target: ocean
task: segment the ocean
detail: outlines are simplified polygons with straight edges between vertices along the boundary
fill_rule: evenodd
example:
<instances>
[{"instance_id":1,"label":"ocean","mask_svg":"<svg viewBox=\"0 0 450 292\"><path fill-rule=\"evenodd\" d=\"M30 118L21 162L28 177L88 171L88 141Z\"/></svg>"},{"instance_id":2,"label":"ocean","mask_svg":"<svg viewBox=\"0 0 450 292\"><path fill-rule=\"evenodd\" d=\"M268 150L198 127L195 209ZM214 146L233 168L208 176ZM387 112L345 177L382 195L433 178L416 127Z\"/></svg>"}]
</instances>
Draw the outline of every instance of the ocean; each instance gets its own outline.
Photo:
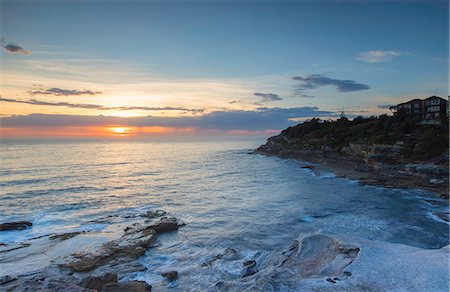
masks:
<instances>
[{"instance_id":1,"label":"ocean","mask_svg":"<svg viewBox=\"0 0 450 292\"><path fill-rule=\"evenodd\" d=\"M0 223L18 220L33 221L33 228L22 231L0 232L0 243L11 244L54 233L85 230L101 230L108 227L104 224L96 223L94 219L117 214L136 213L151 209L164 209L187 223L177 231L161 235L154 247L138 260L149 269L128 275L129 279L146 280L154 286L203 290L212 287L217 281L239 277L239 263L227 263L206 269L200 264L228 248L238 249L246 258L256 258L262 265L275 253L288 248L294 239L303 233L321 232L339 237L354 238L400 244L435 250L448 244L449 224L433 215L434 211L448 211L448 203L433 193L421 190L389 189L378 186L363 185L354 180L337 177L332 171L318 167L311 169L302 168L306 162L254 154L253 150L265 141L262 137L199 141L164 141L115 139L107 140L3 140L0 146ZM177 269L181 276L177 282L167 284L161 276L161 271Z\"/></svg>"}]
</instances>

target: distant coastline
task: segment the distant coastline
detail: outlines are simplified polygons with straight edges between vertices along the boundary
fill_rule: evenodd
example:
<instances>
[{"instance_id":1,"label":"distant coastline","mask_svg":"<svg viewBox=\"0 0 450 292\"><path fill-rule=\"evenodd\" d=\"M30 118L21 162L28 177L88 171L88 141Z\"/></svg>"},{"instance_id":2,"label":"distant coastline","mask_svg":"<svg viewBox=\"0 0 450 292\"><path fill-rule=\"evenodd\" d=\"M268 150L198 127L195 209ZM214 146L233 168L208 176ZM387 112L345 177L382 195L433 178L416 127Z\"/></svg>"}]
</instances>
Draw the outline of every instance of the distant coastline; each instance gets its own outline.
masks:
<instances>
[{"instance_id":1,"label":"distant coastline","mask_svg":"<svg viewBox=\"0 0 450 292\"><path fill-rule=\"evenodd\" d=\"M344 117L336 121L324 121L316 119L285 129L278 135L269 138L266 143L254 151L261 154L296 159L311 163L316 163L323 167L331 169L339 176L358 180L365 184L378 185L391 188L415 188L428 190L434 192L443 197L448 197L448 120L442 120L439 124L431 125L420 125L416 119L411 117L383 115L379 117L363 118L359 117L351 121ZM317 166L307 166L312 168Z\"/></svg>"}]
</instances>

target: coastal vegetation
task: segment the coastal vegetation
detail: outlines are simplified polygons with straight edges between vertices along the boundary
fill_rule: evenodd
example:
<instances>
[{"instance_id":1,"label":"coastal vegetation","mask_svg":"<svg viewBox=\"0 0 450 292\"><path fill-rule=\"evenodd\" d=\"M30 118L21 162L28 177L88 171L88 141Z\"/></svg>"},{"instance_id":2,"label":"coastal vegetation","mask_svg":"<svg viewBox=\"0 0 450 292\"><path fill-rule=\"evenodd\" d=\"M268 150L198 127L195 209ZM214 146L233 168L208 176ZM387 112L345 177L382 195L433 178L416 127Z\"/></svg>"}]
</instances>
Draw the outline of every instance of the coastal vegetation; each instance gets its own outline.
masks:
<instances>
[{"instance_id":1,"label":"coastal vegetation","mask_svg":"<svg viewBox=\"0 0 450 292\"><path fill-rule=\"evenodd\" d=\"M448 197L448 188L449 124L446 118L438 120L421 120L411 116L401 114L392 116L385 115L368 117L357 117L352 120L343 117L334 121L315 118L284 130L278 135L269 138L265 144L258 148L256 152L264 154L296 159L320 164L330 168L339 175L359 180L363 183L381 185L386 187L415 188L422 188L438 192L441 196Z\"/></svg>"},{"instance_id":2,"label":"coastal vegetation","mask_svg":"<svg viewBox=\"0 0 450 292\"><path fill-rule=\"evenodd\" d=\"M380 115L382 116L362 117L357 117L352 120L343 117L335 121L327 120L323 120L316 118L286 129L281 132L286 144L296 144L306 146L310 148L322 148L338 150L351 144L380 145L398 145L400 149L401 158L416 160L432 160L438 162L442 159L442 155L448 154L449 140L449 124L447 119L443 119L435 124L421 124L418 120L411 117L399 115L395 116Z\"/></svg>"}]
</instances>

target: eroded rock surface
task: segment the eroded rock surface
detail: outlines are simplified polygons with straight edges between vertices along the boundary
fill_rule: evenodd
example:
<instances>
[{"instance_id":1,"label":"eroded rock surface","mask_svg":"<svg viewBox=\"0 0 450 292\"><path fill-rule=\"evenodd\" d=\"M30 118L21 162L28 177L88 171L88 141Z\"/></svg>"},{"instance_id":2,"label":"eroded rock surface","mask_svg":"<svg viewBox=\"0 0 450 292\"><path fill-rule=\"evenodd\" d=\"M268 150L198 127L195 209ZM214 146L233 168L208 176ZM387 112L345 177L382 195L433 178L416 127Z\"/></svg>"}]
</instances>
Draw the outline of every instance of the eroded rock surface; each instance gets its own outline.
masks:
<instances>
[{"instance_id":1,"label":"eroded rock surface","mask_svg":"<svg viewBox=\"0 0 450 292\"><path fill-rule=\"evenodd\" d=\"M185 223L174 217L168 216L166 212L158 210L148 212L142 216L150 219L140 222L136 222L128 226L124 229L123 234L120 238L109 241L105 243L99 248L93 251L76 253L71 255L71 260L61 265L77 272L84 272L93 270L113 260L116 264L127 259L134 259L144 254L147 249L155 242L158 234L165 232L176 230Z\"/></svg>"},{"instance_id":2,"label":"eroded rock surface","mask_svg":"<svg viewBox=\"0 0 450 292\"><path fill-rule=\"evenodd\" d=\"M98 231L91 231L88 227L83 230L57 234L45 235L30 239L23 243L1 244L0 250L0 290L11 291L103 291L112 292L117 291L130 292L151 291L151 287L148 283L140 281L127 281L129 276L136 272L145 270L146 266L135 260L140 256L155 242L158 234L176 230L185 223L162 210L153 210L142 213L109 215L99 220L108 227ZM27 246L26 252L21 251ZM21 269L15 268L19 264Z\"/></svg>"},{"instance_id":3,"label":"eroded rock surface","mask_svg":"<svg viewBox=\"0 0 450 292\"><path fill-rule=\"evenodd\" d=\"M166 279L170 281L174 281L178 279L178 272L176 271L166 271L168 272L163 272L161 275L166 278Z\"/></svg>"},{"instance_id":4,"label":"eroded rock surface","mask_svg":"<svg viewBox=\"0 0 450 292\"><path fill-rule=\"evenodd\" d=\"M17 279L17 277L8 275L0 277L0 285L2 285L13 281Z\"/></svg>"},{"instance_id":5,"label":"eroded rock surface","mask_svg":"<svg viewBox=\"0 0 450 292\"><path fill-rule=\"evenodd\" d=\"M107 273L98 277L94 276L89 276L81 280L80 286L85 288L92 289L100 291L105 286L110 283L117 283L118 279L117 274L113 273Z\"/></svg>"},{"instance_id":6,"label":"eroded rock surface","mask_svg":"<svg viewBox=\"0 0 450 292\"><path fill-rule=\"evenodd\" d=\"M0 231L23 230L27 228L32 226L32 222L26 221L19 221L15 222L8 222L1 224L0 225Z\"/></svg>"},{"instance_id":7,"label":"eroded rock surface","mask_svg":"<svg viewBox=\"0 0 450 292\"><path fill-rule=\"evenodd\" d=\"M143 281L130 281L132 282L122 283L110 283L103 287L102 292L151 292L152 290L152 286Z\"/></svg>"},{"instance_id":8,"label":"eroded rock surface","mask_svg":"<svg viewBox=\"0 0 450 292\"><path fill-rule=\"evenodd\" d=\"M50 238L52 240L67 240L76 236L80 234L86 233L83 231L74 231L76 232L72 232L57 234L51 235Z\"/></svg>"},{"instance_id":9,"label":"eroded rock surface","mask_svg":"<svg viewBox=\"0 0 450 292\"><path fill-rule=\"evenodd\" d=\"M321 234L314 234L316 235L305 236L295 241L289 250L283 253L282 261L280 267L292 269L303 278L332 277L336 277L342 274L345 268L355 260L360 250L357 246L345 244L331 237Z\"/></svg>"}]
</instances>

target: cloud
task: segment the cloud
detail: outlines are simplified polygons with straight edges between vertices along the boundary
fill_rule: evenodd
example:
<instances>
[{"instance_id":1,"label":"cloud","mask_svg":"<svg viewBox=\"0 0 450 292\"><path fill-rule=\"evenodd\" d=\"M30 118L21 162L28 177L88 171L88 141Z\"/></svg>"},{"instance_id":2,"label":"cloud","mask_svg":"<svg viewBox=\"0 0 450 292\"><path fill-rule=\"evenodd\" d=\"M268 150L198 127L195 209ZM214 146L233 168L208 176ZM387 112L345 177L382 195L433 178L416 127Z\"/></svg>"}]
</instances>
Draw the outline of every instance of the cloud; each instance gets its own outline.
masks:
<instances>
[{"instance_id":1,"label":"cloud","mask_svg":"<svg viewBox=\"0 0 450 292\"><path fill-rule=\"evenodd\" d=\"M377 106L379 109L390 109L390 107L395 106L394 104L381 104Z\"/></svg>"},{"instance_id":2,"label":"cloud","mask_svg":"<svg viewBox=\"0 0 450 292\"><path fill-rule=\"evenodd\" d=\"M359 53L357 57L356 58L357 60L369 63L373 63L388 62L401 55L401 53L399 52L394 51L378 50L374 50L370 51L364 52Z\"/></svg>"},{"instance_id":3,"label":"cloud","mask_svg":"<svg viewBox=\"0 0 450 292\"><path fill-rule=\"evenodd\" d=\"M254 93L254 96L260 97L262 99L255 104L261 104L259 103L274 101L278 100L282 100L282 99L279 95L271 93Z\"/></svg>"},{"instance_id":4,"label":"cloud","mask_svg":"<svg viewBox=\"0 0 450 292\"><path fill-rule=\"evenodd\" d=\"M295 86L294 90L297 95L303 97L314 97L305 93L311 90L316 89L320 87L330 85L335 87L338 92L351 92L370 89L368 85L364 84L351 80L347 80L335 79L324 76L320 74L312 74L305 77L297 76L292 77L293 80L300 81L301 84Z\"/></svg>"},{"instance_id":5,"label":"cloud","mask_svg":"<svg viewBox=\"0 0 450 292\"><path fill-rule=\"evenodd\" d=\"M316 107L298 107L294 108L260 108L253 110L214 111L201 116L191 117L156 117L152 116L138 117L85 116L77 115L60 115L34 114L18 116L2 117L2 127L55 127L55 125L60 127L83 126L100 126L117 125L135 127L155 126L176 127L194 127L199 129L210 130L212 129L225 131L234 130L239 130L258 131L272 129L280 130L298 123L289 119L297 118L326 117L333 115L338 115L333 112L320 110Z\"/></svg>"},{"instance_id":6,"label":"cloud","mask_svg":"<svg viewBox=\"0 0 450 292\"><path fill-rule=\"evenodd\" d=\"M155 111L178 111L196 113L202 113L205 109L192 109L181 107L158 107L136 106L128 106L108 107L100 105L92 104L83 104L63 102L51 102L33 99L29 100L23 100L6 98L0 97L0 102L18 103L35 105L50 106L55 106L73 108L83 109L106 110L110 110L125 111L132 110Z\"/></svg>"},{"instance_id":7,"label":"cloud","mask_svg":"<svg viewBox=\"0 0 450 292\"><path fill-rule=\"evenodd\" d=\"M5 45L2 40L2 47L8 52L12 54L18 54L27 55L31 55L31 51L26 50L20 46L16 44L12 43L9 43Z\"/></svg>"},{"instance_id":8,"label":"cloud","mask_svg":"<svg viewBox=\"0 0 450 292\"><path fill-rule=\"evenodd\" d=\"M32 91L28 91L29 94L34 95L47 95L64 96L68 96L87 95L91 95L102 94L102 92L98 92L90 90L72 90L57 88L50 88L48 89L43 89Z\"/></svg>"}]
</instances>

